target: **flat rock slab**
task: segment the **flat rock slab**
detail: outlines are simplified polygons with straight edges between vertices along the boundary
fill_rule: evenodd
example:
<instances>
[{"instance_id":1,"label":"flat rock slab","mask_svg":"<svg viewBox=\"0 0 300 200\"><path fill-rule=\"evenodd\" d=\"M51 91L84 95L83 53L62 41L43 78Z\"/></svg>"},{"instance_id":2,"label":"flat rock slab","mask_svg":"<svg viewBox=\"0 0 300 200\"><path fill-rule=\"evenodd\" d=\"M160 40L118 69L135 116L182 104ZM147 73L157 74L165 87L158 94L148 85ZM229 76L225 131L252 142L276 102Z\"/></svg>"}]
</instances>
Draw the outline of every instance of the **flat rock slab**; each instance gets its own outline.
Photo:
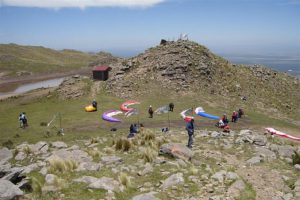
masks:
<instances>
[{"instance_id":1,"label":"flat rock slab","mask_svg":"<svg viewBox=\"0 0 300 200\"><path fill-rule=\"evenodd\" d=\"M263 157L264 160L270 161L276 159L276 154L272 151L268 149L262 147L258 147L254 150L256 151L256 155L262 157Z\"/></svg>"},{"instance_id":2,"label":"flat rock slab","mask_svg":"<svg viewBox=\"0 0 300 200\"><path fill-rule=\"evenodd\" d=\"M180 185L184 184L184 182L183 173L176 173L178 174L174 174L170 176L170 177L166 179L160 187L160 188L164 189L163 190L168 188L172 186Z\"/></svg>"},{"instance_id":3,"label":"flat rock slab","mask_svg":"<svg viewBox=\"0 0 300 200\"><path fill-rule=\"evenodd\" d=\"M173 156L173 157L182 159L187 160L191 160L191 159L193 156L193 152L188 148L184 145L179 143L170 143L166 144L163 144L160 148L160 154L165 154Z\"/></svg>"},{"instance_id":4,"label":"flat rock slab","mask_svg":"<svg viewBox=\"0 0 300 200\"><path fill-rule=\"evenodd\" d=\"M68 151L64 149L59 149L61 150L53 151L52 154L47 160L56 159L57 157L63 160L74 160L78 162L78 163L87 162L91 162L92 160L92 158L85 152L81 150L74 150Z\"/></svg>"},{"instance_id":5,"label":"flat rock slab","mask_svg":"<svg viewBox=\"0 0 300 200\"><path fill-rule=\"evenodd\" d=\"M123 162L122 158L115 156L104 156L101 158L101 162L105 165L120 164Z\"/></svg>"},{"instance_id":6,"label":"flat rock slab","mask_svg":"<svg viewBox=\"0 0 300 200\"><path fill-rule=\"evenodd\" d=\"M0 149L0 164L3 164L9 160L13 157L12 151L5 147L5 148Z\"/></svg>"},{"instance_id":7,"label":"flat rock slab","mask_svg":"<svg viewBox=\"0 0 300 200\"><path fill-rule=\"evenodd\" d=\"M55 141L57 142L53 142L52 141L51 146L58 149L64 148L67 148L68 147L67 144L63 143L65 142L59 141Z\"/></svg>"},{"instance_id":8,"label":"flat rock slab","mask_svg":"<svg viewBox=\"0 0 300 200\"><path fill-rule=\"evenodd\" d=\"M0 199L3 200L10 200L23 195L23 191L22 191L15 185L9 181L0 179Z\"/></svg>"},{"instance_id":9,"label":"flat rock slab","mask_svg":"<svg viewBox=\"0 0 300 200\"><path fill-rule=\"evenodd\" d=\"M98 179L94 182L88 185L88 188L93 189L101 189L108 190L118 192L123 191L124 187L117 181L111 178L105 177L101 177L103 178Z\"/></svg>"},{"instance_id":10,"label":"flat rock slab","mask_svg":"<svg viewBox=\"0 0 300 200\"><path fill-rule=\"evenodd\" d=\"M159 199L153 195L157 193L155 192L148 192L150 193L141 194L133 197L132 200L161 200Z\"/></svg>"}]
</instances>

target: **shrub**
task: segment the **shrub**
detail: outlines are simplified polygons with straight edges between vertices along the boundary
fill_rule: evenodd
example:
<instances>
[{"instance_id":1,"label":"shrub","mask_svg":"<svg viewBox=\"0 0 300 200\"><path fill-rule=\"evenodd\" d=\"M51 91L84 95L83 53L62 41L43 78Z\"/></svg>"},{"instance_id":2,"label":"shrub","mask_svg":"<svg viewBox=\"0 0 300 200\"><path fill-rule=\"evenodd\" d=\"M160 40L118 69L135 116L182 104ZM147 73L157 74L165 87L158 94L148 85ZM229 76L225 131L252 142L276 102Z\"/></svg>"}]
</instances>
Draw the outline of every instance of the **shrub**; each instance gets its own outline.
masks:
<instances>
[{"instance_id":1,"label":"shrub","mask_svg":"<svg viewBox=\"0 0 300 200\"><path fill-rule=\"evenodd\" d=\"M93 157L93 159L96 159L100 157L101 153L97 150L93 149L89 149L87 152L89 155Z\"/></svg>"},{"instance_id":2,"label":"shrub","mask_svg":"<svg viewBox=\"0 0 300 200\"><path fill-rule=\"evenodd\" d=\"M128 139L124 138L122 142L123 142L122 147L123 145L123 151L129 151L129 150L131 147L131 143Z\"/></svg>"},{"instance_id":3,"label":"shrub","mask_svg":"<svg viewBox=\"0 0 300 200\"><path fill-rule=\"evenodd\" d=\"M155 140L155 134L151 132L146 132L144 136L145 141L154 140Z\"/></svg>"},{"instance_id":4,"label":"shrub","mask_svg":"<svg viewBox=\"0 0 300 200\"><path fill-rule=\"evenodd\" d=\"M47 122L40 122L40 126L47 126L48 125Z\"/></svg>"},{"instance_id":5,"label":"shrub","mask_svg":"<svg viewBox=\"0 0 300 200\"><path fill-rule=\"evenodd\" d=\"M115 143L116 143L115 148L117 150L122 150L122 138L118 138L120 139L117 139Z\"/></svg>"},{"instance_id":6,"label":"shrub","mask_svg":"<svg viewBox=\"0 0 300 200\"><path fill-rule=\"evenodd\" d=\"M31 148L27 145L23 148L23 151L27 156L32 153L32 152Z\"/></svg>"},{"instance_id":7,"label":"shrub","mask_svg":"<svg viewBox=\"0 0 300 200\"><path fill-rule=\"evenodd\" d=\"M39 196L43 195L42 194L42 183L37 179L33 177L30 179L32 189L34 194L38 195Z\"/></svg>"},{"instance_id":8,"label":"shrub","mask_svg":"<svg viewBox=\"0 0 300 200\"><path fill-rule=\"evenodd\" d=\"M8 147L6 148L11 149L13 148L13 142L10 140L8 140L2 143L3 148L4 147Z\"/></svg>"},{"instance_id":9,"label":"shrub","mask_svg":"<svg viewBox=\"0 0 300 200\"><path fill-rule=\"evenodd\" d=\"M190 168L190 173L193 175L197 175L199 171L193 164Z\"/></svg>"},{"instance_id":10,"label":"shrub","mask_svg":"<svg viewBox=\"0 0 300 200\"><path fill-rule=\"evenodd\" d=\"M296 153L292 156L293 164L293 165L300 164L300 157L299 153L295 152Z\"/></svg>"},{"instance_id":11,"label":"shrub","mask_svg":"<svg viewBox=\"0 0 300 200\"><path fill-rule=\"evenodd\" d=\"M156 158L157 154L157 153L153 151L150 147L147 147L147 148L143 150L141 156L142 154L142 160L143 158L145 162L154 162L152 161Z\"/></svg>"},{"instance_id":12,"label":"shrub","mask_svg":"<svg viewBox=\"0 0 300 200\"><path fill-rule=\"evenodd\" d=\"M126 187L130 187L131 185L131 183L129 178L127 174L122 172L121 171L119 178L120 183Z\"/></svg>"},{"instance_id":13,"label":"shrub","mask_svg":"<svg viewBox=\"0 0 300 200\"><path fill-rule=\"evenodd\" d=\"M118 150L129 151L129 150L131 147L131 142L126 138L120 138L116 140L115 145L115 149Z\"/></svg>"},{"instance_id":14,"label":"shrub","mask_svg":"<svg viewBox=\"0 0 300 200\"><path fill-rule=\"evenodd\" d=\"M52 173L58 172L62 173L67 171L71 171L75 170L78 166L78 163L75 161L70 159L68 160L63 160L59 158L52 158L54 159L50 159L49 162L50 166L49 167L49 172Z\"/></svg>"},{"instance_id":15,"label":"shrub","mask_svg":"<svg viewBox=\"0 0 300 200\"><path fill-rule=\"evenodd\" d=\"M96 138L92 138L90 142L90 144L100 143L98 142L100 141Z\"/></svg>"}]
</instances>

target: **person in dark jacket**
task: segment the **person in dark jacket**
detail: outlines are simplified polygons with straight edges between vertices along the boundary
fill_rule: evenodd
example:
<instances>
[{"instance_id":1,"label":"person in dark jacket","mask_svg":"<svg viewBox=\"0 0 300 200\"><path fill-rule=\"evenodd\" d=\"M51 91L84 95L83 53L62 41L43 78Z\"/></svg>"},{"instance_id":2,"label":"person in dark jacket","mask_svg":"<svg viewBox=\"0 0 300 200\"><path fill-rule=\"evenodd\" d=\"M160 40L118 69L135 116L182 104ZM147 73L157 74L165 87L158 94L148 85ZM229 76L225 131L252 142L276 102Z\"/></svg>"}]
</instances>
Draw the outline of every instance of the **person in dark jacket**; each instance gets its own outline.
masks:
<instances>
[{"instance_id":1,"label":"person in dark jacket","mask_svg":"<svg viewBox=\"0 0 300 200\"><path fill-rule=\"evenodd\" d=\"M238 113L239 118L242 118L242 115L244 115L244 112L242 108L239 108Z\"/></svg>"},{"instance_id":2,"label":"person in dark jacket","mask_svg":"<svg viewBox=\"0 0 300 200\"><path fill-rule=\"evenodd\" d=\"M193 119L188 123L186 125L186 129L188 133L188 142L187 146L188 148L192 148L193 141L194 129L194 119Z\"/></svg>"},{"instance_id":3,"label":"person in dark jacket","mask_svg":"<svg viewBox=\"0 0 300 200\"><path fill-rule=\"evenodd\" d=\"M172 104L171 102L169 105L169 111L173 112L174 106L173 102Z\"/></svg>"},{"instance_id":4,"label":"person in dark jacket","mask_svg":"<svg viewBox=\"0 0 300 200\"><path fill-rule=\"evenodd\" d=\"M153 118L153 110L151 105L150 105L148 110L149 116L149 118Z\"/></svg>"},{"instance_id":5,"label":"person in dark jacket","mask_svg":"<svg viewBox=\"0 0 300 200\"><path fill-rule=\"evenodd\" d=\"M23 112L19 115L20 127L22 128L26 128L28 125L27 116L26 118L26 114L27 113Z\"/></svg>"},{"instance_id":6,"label":"person in dark jacket","mask_svg":"<svg viewBox=\"0 0 300 200\"><path fill-rule=\"evenodd\" d=\"M97 101L94 99L92 103L92 105L97 111Z\"/></svg>"}]
</instances>

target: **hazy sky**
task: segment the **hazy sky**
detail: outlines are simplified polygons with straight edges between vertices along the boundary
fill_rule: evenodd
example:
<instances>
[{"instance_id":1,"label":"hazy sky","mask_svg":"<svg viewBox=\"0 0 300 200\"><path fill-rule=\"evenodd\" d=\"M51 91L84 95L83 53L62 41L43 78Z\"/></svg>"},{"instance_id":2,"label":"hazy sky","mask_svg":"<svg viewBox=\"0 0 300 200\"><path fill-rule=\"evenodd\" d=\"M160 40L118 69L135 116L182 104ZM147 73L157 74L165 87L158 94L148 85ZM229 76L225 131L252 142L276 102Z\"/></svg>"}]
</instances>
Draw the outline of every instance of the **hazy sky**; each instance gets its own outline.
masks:
<instances>
[{"instance_id":1,"label":"hazy sky","mask_svg":"<svg viewBox=\"0 0 300 200\"><path fill-rule=\"evenodd\" d=\"M300 0L0 0L0 43L14 43L26 45L38 45L58 49L66 48L87 51L95 51L104 50L116 54L131 55L141 52L145 49L159 44L161 38L170 39L177 39L181 33L187 33L190 39L206 46L213 51L222 54L247 54L300 55Z\"/></svg>"}]
</instances>

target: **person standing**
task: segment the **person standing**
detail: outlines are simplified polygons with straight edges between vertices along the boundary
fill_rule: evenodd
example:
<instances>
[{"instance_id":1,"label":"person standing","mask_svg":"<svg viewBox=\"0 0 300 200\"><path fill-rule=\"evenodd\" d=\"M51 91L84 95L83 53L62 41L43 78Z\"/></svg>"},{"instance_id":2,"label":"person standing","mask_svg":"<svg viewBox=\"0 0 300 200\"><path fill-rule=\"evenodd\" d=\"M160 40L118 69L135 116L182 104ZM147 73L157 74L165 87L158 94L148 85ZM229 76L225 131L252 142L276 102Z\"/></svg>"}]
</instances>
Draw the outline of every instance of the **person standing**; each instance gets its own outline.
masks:
<instances>
[{"instance_id":1,"label":"person standing","mask_svg":"<svg viewBox=\"0 0 300 200\"><path fill-rule=\"evenodd\" d=\"M173 102L172 104L171 102L169 105L169 111L173 112L174 106Z\"/></svg>"},{"instance_id":2,"label":"person standing","mask_svg":"<svg viewBox=\"0 0 300 200\"><path fill-rule=\"evenodd\" d=\"M92 101L92 105L95 109L96 111L97 109L97 101L95 99Z\"/></svg>"},{"instance_id":3,"label":"person standing","mask_svg":"<svg viewBox=\"0 0 300 200\"><path fill-rule=\"evenodd\" d=\"M27 113L23 112L19 115L20 127L22 128L26 128L28 125L27 116L26 118L26 114Z\"/></svg>"},{"instance_id":4,"label":"person standing","mask_svg":"<svg viewBox=\"0 0 300 200\"><path fill-rule=\"evenodd\" d=\"M149 118L153 118L153 110L151 105L150 105L148 110L149 116Z\"/></svg>"},{"instance_id":5,"label":"person standing","mask_svg":"<svg viewBox=\"0 0 300 200\"><path fill-rule=\"evenodd\" d=\"M191 121L186 124L186 129L188 133L188 142L187 146L188 148L192 148L193 141L194 129L194 119L191 120Z\"/></svg>"},{"instance_id":6,"label":"person standing","mask_svg":"<svg viewBox=\"0 0 300 200\"><path fill-rule=\"evenodd\" d=\"M234 122L234 124L237 120L237 112L235 111L233 111L232 116L232 122Z\"/></svg>"}]
</instances>

